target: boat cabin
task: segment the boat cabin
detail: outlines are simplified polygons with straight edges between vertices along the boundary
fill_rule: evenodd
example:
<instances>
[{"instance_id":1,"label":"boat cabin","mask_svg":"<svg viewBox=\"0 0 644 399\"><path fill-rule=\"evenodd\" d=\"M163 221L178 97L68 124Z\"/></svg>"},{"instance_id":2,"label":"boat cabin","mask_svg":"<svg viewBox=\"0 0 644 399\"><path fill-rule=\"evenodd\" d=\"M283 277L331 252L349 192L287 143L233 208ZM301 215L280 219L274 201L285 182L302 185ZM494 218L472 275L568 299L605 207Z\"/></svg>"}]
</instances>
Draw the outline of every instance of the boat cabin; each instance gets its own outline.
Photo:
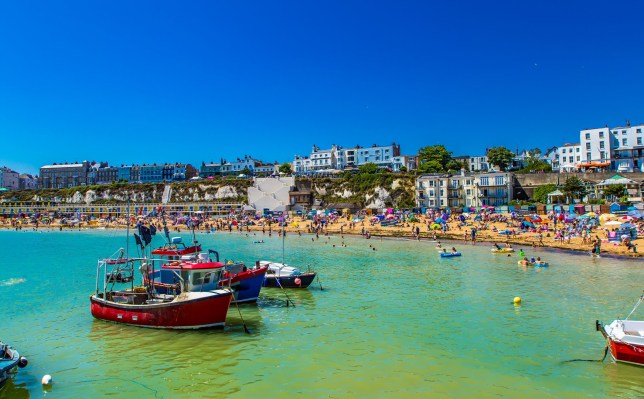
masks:
<instances>
[{"instance_id":1,"label":"boat cabin","mask_svg":"<svg viewBox=\"0 0 644 399\"><path fill-rule=\"evenodd\" d=\"M155 270L152 276L156 289L162 292L166 290L168 294L171 291L179 292L183 290L188 291L209 291L219 289L225 282L229 278L247 270L245 265L238 263L229 263L227 264L211 260L208 253L198 253L200 254L182 255L179 261L175 261L162 265L160 270Z\"/></svg>"}]
</instances>

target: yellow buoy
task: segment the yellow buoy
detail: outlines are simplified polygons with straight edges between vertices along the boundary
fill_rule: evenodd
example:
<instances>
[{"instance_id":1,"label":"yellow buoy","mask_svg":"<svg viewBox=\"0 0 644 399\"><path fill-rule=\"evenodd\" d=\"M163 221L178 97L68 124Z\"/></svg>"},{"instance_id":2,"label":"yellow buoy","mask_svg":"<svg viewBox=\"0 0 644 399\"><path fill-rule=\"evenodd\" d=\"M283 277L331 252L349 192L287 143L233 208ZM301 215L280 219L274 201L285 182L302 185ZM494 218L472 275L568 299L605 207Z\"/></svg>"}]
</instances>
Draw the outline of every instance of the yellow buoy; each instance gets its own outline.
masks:
<instances>
[{"instance_id":1,"label":"yellow buoy","mask_svg":"<svg viewBox=\"0 0 644 399\"><path fill-rule=\"evenodd\" d=\"M521 302L521 298L517 296L517 297L514 298L513 303L516 304L520 304Z\"/></svg>"}]
</instances>

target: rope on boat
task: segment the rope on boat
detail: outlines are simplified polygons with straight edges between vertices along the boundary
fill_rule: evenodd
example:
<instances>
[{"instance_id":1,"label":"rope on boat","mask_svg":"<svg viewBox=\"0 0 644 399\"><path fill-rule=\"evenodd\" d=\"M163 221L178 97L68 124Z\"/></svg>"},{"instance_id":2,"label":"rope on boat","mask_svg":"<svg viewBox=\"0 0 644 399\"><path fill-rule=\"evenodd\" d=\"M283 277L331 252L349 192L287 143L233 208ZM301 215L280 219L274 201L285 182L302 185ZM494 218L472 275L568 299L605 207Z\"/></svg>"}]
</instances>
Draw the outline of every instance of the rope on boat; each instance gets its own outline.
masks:
<instances>
[{"instance_id":1,"label":"rope on boat","mask_svg":"<svg viewBox=\"0 0 644 399\"><path fill-rule=\"evenodd\" d=\"M563 361L562 364L564 363L577 362L604 362L604 361L607 356L609 348L608 341L605 347L603 356L600 360L590 359L575 359Z\"/></svg>"},{"instance_id":2,"label":"rope on boat","mask_svg":"<svg viewBox=\"0 0 644 399\"><path fill-rule=\"evenodd\" d=\"M239 305L237 301L235 301L236 306L241 320L244 328L244 330L246 334L250 334L250 332L248 328L247 327L240 310ZM234 300L234 297L233 298Z\"/></svg>"},{"instance_id":3,"label":"rope on boat","mask_svg":"<svg viewBox=\"0 0 644 399\"><path fill-rule=\"evenodd\" d=\"M287 299L287 307L289 307L289 302L294 306L292 307L296 307L295 305L290 299L284 288L281 284L281 283L278 276L277 278L276 276L276 280L278 284L284 293Z\"/></svg>"},{"instance_id":4,"label":"rope on boat","mask_svg":"<svg viewBox=\"0 0 644 399\"><path fill-rule=\"evenodd\" d=\"M324 288L322 286L321 282L319 278L319 274L316 274L316 278L320 287L320 290L324 290ZM310 267L310 265L308 265L308 271L311 272Z\"/></svg>"}]
</instances>

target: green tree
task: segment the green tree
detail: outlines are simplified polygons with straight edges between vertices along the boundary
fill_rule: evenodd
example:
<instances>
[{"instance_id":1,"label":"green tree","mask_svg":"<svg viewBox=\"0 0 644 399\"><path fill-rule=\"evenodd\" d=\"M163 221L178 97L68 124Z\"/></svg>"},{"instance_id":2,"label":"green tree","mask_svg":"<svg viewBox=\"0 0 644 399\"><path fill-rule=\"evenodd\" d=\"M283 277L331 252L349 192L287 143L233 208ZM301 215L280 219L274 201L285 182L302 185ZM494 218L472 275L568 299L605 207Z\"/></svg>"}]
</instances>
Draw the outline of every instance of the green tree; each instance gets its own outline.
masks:
<instances>
[{"instance_id":1,"label":"green tree","mask_svg":"<svg viewBox=\"0 0 644 399\"><path fill-rule=\"evenodd\" d=\"M459 171L462 169L460 168L465 168L465 164L466 163L452 159L446 164L446 169L449 171Z\"/></svg>"},{"instance_id":2,"label":"green tree","mask_svg":"<svg viewBox=\"0 0 644 399\"><path fill-rule=\"evenodd\" d=\"M419 151L419 161L421 165L420 170L426 172L443 172L448 170L447 164L452 160L452 153L448 151L444 145L433 145L431 146L422 147ZM430 162L431 165L424 169L422 166Z\"/></svg>"},{"instance_id":3,"label":"green tree","mask_svg":"<svg viewBox=\"0 0 644 399\"><path fill-rule=\"evenodd\" d=\"M508 166L510 166L513 158L515 157L514 153L505 147L496 147L489 149L487 155L488 159L491 164L499 167L503 171L507 170Z\"/></svg>"},{"instance_id":4,"label":"green tree","mask_svg":"<svg viewBox=\"0 0 644 399\"><path fill-rule=\"evenodd\" d=\"M405 166L401 166L400 168L400 172L404 172L403 173L408 171L407 167Z\"/></svg>"},{"instance_id":5,"label":"green tree","mask_svg":"<svg viewBox=\"0 0 644 399\"><path fill-rule=\"evenodd\" d=\"M552 170L552 166L546 162L535 158L528 158L527 165L516 173L520 173L543 172L549 172Z\"/></svg>"},{"instance_id":6,"label":"green tree","mask_svg":"<svg viewBox=\"0 0 644 399\"><path fill-rule=\"evenodd\" d=\"M584 185L582 180L577 177L573 176L568 178L563 186L562 191L568 198L572 200L573 199L578 198L580 199L584 197L587 193L586 187Z\"/></svg>"},{"instance_id":7,"label":"green tree","mask_svg":"<svg viewBox=\"0 0 644 399\"><path fill-rule=\"evenodd\" d=\"M544 204L547 203L548 195L550 193L555 191L556 189L556 185L554 184L547 184L536 187L533 192L533 198L536 202Z\"/></svg>"},{"instance_id":8,"label":"green tree","mask_svg":"<svg viewBox=\"0 0 644 399\"><path fill-rule=\"evenodd\" d=\"M379 172L379 167L375 163L369 162L358 167L358 173L361 174L375 174Z\"/></svg>"},{"instance_id":9,"label":"green tree","mask_svg":"<svg viewBox=\"0 0 644 399\"><path fill-rule=\"evenodd\" d=\"M292 174L292 168L290 163L284 163L279 166L279 172L284 174L288 175Z\"/></svg>"},{"instance_id":10,"label":"green tree","mask_svg":"<svg viewBox=\"0 0 644 399\"><path fill-rule=\"evenodd\" d=\"M613 197L616 199L621 197L624 196L626 187L624 184L611 184L613 185L609 185L603 189L603 195L607 197Z\"/></svg>"},{"instance_id":11,"label":"green tree","mask_svg":"<svg viewBox=\"0 0 644 399\"><path fill-rule=\"evenodd\" d=\"M423 173L437 173L444 172L445 170L443 166L444 165L441 165L439 161L435 160L429 160L422 163L421 164L419 168L419 171Z\"/></svg>"}]
</instances>

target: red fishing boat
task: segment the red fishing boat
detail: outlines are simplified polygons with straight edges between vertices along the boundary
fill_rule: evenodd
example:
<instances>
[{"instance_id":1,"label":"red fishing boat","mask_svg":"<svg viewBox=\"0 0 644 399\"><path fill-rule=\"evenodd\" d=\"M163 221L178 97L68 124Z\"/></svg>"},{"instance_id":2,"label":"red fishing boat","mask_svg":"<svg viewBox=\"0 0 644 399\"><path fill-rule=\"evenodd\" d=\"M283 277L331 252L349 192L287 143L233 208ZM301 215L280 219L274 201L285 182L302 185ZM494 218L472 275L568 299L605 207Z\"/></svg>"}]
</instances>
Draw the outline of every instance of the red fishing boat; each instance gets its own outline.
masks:
<instances>
[{"instance_id":1,"label":"red fishing boat","mask_svg":"<svg viewBox=\"0 0 644 399\"><path fill-rule=\"evenodd\" d=\"M96 291L90 298L92 315L98 319L119 323L152 328L175 329L194 329L220 326L224 325L227 313L232 297L232 290L224 289L213 290L206 292L194 292L190 290L190 284L178 275L178 283L183 287L179 294L159 294L150 286L119 290L113 289L115 283L109 280L112 271L107 269L112 265L105 260L101 260L97 269ZM146 263L147 259L129 259L130 262L140 261L141 265L139 269L144 276L150 272L151 265ZM103 283L100 288L101 274ZM112 289L107 287L111 284Z\"/></svg>"},{"instance_id":2,"label":"red fishing boat","mask_svg":"<svg viewBox=\"0 0 644 399\"><path fill-rule=\"evenodd\" d=\"M615 361L625 363L641 366L644 366L644 321L638 321L630 320L630 317L644 300L644 295L639 298L637 303L629 315L623 320L615 320L611 323L607 325L603 325L600 321L596 320L596 328L606 338L608 347L612 356Z\"/></svg>"},{"instance_id":3,"label":"red fishing boat","mask_svg":"<svg viewBox=\"0 0 644 399\"><path fill-rule=\"evenodd\" d=\"M168 243L161 247L152 250L151 254L159 256L167 257L172 260L175 260L182 256L186 255L195 254L201 252L203 247L195 241L194 245L190 246L186 246L182 241L181 237L173 237Z\"/></svg>"}]
</instances>

